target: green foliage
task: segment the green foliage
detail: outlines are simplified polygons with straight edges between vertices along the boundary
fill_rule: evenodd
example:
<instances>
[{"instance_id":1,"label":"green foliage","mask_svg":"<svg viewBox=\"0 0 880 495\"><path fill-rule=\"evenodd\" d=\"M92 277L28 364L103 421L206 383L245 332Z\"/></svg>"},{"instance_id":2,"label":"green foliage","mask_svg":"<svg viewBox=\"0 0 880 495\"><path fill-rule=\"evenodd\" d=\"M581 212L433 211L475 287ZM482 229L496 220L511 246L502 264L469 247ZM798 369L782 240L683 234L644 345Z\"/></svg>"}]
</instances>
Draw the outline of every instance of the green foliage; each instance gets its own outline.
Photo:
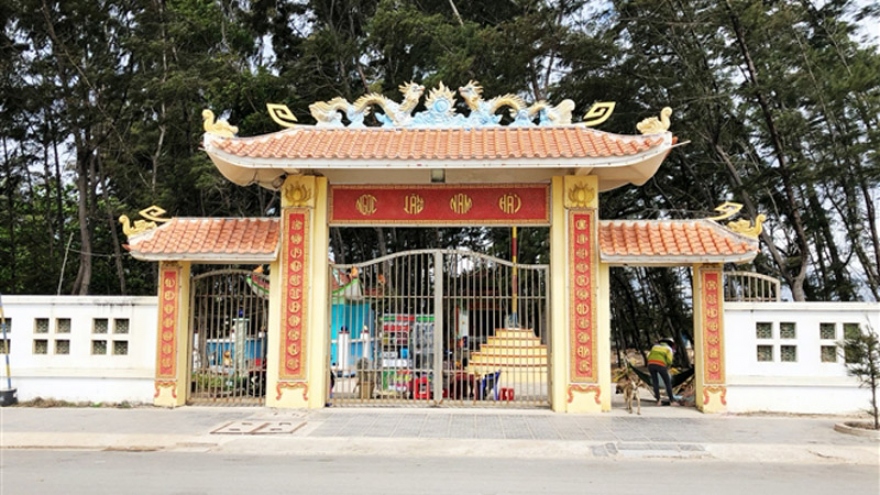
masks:
<instances>
[{"instance_id":1,"label":"green foliage","mask_svg":"<svg viewBox=\"0 0 880 495\"><path fill-rule=\"evenodd\" d=\"M454 89L475 78L489 97L511 92L528 100L569 98L577 102L576 117L596 101L616 100L618 108L602 130L633 134L636 123L668 105L674 109L672 130L684 145L672 151L657 174L641 187L624 187L601 194L600 218L703 218L726 199L744 204L746 217L769 216L754 270L781 278L795 300L880 300L880 239L875 195L880 179L880 58L875 47L858 43L853 30L856 1L784 2L632 0L598 1L489 0L480 2L405 0L253 0L242 2L179 0L156 2L14 0L0 4L0 243L0 286L8 293L61 293L154 294L156 267L127 257L118 216L136 217L138 210L157 203L174 216L277 216L278 195L255 185L239 188L222 177L200 147L203 108L228 117L244 137L278 130L264 109L267 102L286 103L303 123L311 122L307 104L340 96L353 100L373 90L399 101L398 84L413 80L430 88L441 82ZM620 346L644 348L658 335L690 335L689 271L659 268L612 269L613 335ZM465 247L504 258L510 257L510 229L410 229L405 228L331 229L331 248L338 262L357 262L408 249ZM519 262L547 263L549 250L547 229L520 228ZM876 23L877 8L859 14Z\"/></svg>"},{"instance_id":2,"label":"green foliage","mask_svg":"<svg viewBox=\"0 0 880 495\"><path fill-rule=\"evenodd\" d=\"M880 340L877 333L872 327L862 331L857 328L845 331L844 340L841 346L844 353L846 367L849 375L858 378L861 386L870 390L871 396L869 413L873 416L873 428L880 431L880 407L878 407L877 394L880 383Z\"/></svg>"}]
</instances>

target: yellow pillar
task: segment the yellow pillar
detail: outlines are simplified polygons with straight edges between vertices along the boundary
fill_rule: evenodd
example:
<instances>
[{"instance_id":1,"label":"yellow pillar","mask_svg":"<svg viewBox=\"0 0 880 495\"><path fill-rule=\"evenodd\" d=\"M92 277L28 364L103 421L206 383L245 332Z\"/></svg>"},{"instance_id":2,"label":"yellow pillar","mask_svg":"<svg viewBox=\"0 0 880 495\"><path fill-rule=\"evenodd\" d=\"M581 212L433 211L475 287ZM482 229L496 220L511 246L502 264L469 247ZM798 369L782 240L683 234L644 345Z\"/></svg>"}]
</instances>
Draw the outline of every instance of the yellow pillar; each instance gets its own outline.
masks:
<instances>
[{"instance_id":1,"label":"yellow pillar","mask_svg":"<svg viewBox=\"0 0 880 495\"><path fill-rule=\"evenodd\" d=\"M599 301L607 291L600 288L600 284L607 284L607 268L603 271L599 267L598 220L598 179L594 176L568 176L553 178L551 190L553 215L551 225L552 326L551 330L553 351L551 404L555 411L576 412L597 412L610 409L610 350L607 346L610 330L607 322L600 324L600 317L607 319L608 311L607 302Z\"/></svg>"},{"instance_id":2,"label":"yellow pillar","mask_svg":"<svg viewBox=\"0 0 880 495\"><path fill-rule=\"evenodd\" d=\"M563 202L563 177L553 177L551 183L551 214L550 241L550 286L551 308L550 327L551 361L550 365L551 375L551 407L556 412L567 412L566 392L569 363L568 350L567 297L567 286L566 251L567 247L566 228L566 214Z\"/></svg>"},{"instance_id":3,"label":"yellow pillar","mask_svg":"<svg viewBox=\"0 0 880 495\"><path fill-rule=\"evenodd\" d=\"M694 296L695 396L697 408L706 413L726 412L726 378L723 317L723 273L721 265L694 265Z\"/></svg>"},{"instance_id":4,"label":"yellow pillar","mask_svg":"<svg viewBox=\"0 0 880 495\"><path fill-rule=\"evenodd\" d=\"M328 294L327 296L328 270L327 183L325 178L310 176L289 176L282 187L281 251L278 263L273 266L270 297L269 346L267 369L267 406L285 408L322 408L326 399L328 375L326 364Z\"/></svg>"},{"instance_id":5,"label":"yellow pillar","mask_svg":"<svg viewBox=\"0 0 880 495\"><path fill-rule=\"evenodd\" d=\"M313 212L314 226L311 239L313 253L311 267L312 272L309 298L314 312L311 320L308 352L310 357L309 366L310 385L314 393L309 396L309 408L323 408L328 401L329 387L329 364L328 360L330 339L329 324L330 305L329 290L329 238L328 183L326 178L315 177L316 202Z\"/></svg>"},{"instance_id":6,"label":"yellow pillar","mask_svg":"<svg viewBox=\"0 0 880 495\"><path fill-rule=\"evenodd\" d=\"M156 353L157 357L155 383L154 405L162 407L174 407L184 405L189 386L189 361L190 344L188 327L190 291L190 264L186 262L161 262L159 268L157 348Z\"/></svg>"},{"instance_id":7,"label":"yellow pillar","mask_svg":"<svg viewBox=\"0 0 880 495\"><path fill-rule=\"evenodd\" d=\"M606 412L611 411L612 390L611 363L611 321L610 298L610 266L603 263L598 263L598 284L596 293L597 305L597 354L596 359L598 368L599 384L601 388L601 411ZM598 238L596 243L598 251Z\"/></svg>"}]
</instances>

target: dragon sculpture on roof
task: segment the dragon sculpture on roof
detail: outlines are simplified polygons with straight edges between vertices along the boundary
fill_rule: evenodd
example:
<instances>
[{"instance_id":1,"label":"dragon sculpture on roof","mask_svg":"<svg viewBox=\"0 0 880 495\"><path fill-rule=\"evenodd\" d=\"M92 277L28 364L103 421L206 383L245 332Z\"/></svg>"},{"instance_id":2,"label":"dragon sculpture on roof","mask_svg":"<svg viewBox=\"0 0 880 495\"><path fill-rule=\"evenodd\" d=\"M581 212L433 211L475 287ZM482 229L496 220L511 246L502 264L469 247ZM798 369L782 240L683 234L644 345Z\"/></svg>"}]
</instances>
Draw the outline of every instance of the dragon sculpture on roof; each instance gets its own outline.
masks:
<instances>
[{"instance_id":1,"label":"dragon sculpture on roof","mask_svg":"<svg viewBox=\"0 0 880 495\"><path fill-rule=\"evenodd\" d=\"M364 118L369 115L372 106L379 106L384 113L375 113L376 118L385 126L406 126L412 119L412 112L418 104L425 90L424 86L410 82L399 86L399 90L404 98L402 103L397 103L383 95L375 92L362 96L352 104L340 96L325 102L316 102L309 106L310 112L317 122L317 126L343 126L342 119L344 115L354 128L362 126Z\"/></svg>"},{"instance_id":2,"label":"dragon sculpture on roof","mask_svg":"<svg viewBox=\"0 0 880 495\"><path fill-rule=\"evenodd\" d=\"M317 122L316 127L345 127L347 123L351 128L365 127L364 120L375 106L381 108L382 112L375 112L374 116L383 127L413 128L458 126L468 128L501 125L503 115L498 112L507 107L512 119L511 126L523 126L570 125L575 104L572 100L567 99L555 106L543 100L528 105L522 97L512 94L507 94L487 100L483 100L483 87L476 81L472 80L457 90L470 111L467 116L456 113L456 94L441 82L429 92L424 103L425 111L415 112L425 92L425 87L412 81L398 86L403 98L402 102L398 103L381 94L373 92L359 98L353 103L341 97L314 103L309 106L310 113ZM614 102L596 102L578 125L593 126L603 122L610 116L614 108ZM267 107L271 118L282 127L295 127L299 125L296 118L286 105L268 103Z\"/></svg>"},{"instance_id":3,"label":"dragon sculpture on roof","mask_svg":"<svg viewBox=\"0 0 880 495\"><path fill-rule=\"evenodd\" d=\"M458 88L458 92L463 98L466 104L471 111L467 121L479 125L498 124L503 116L495 114L498 110L504 107L511 107L511 116L515 116L519 111L524 110L527 106L525 101L521 98L512 94L506 94L502 96L493 98L487 101L482 99L483 88L475 81L471 80L467 85Z\"/></svg>"}]
</instances>

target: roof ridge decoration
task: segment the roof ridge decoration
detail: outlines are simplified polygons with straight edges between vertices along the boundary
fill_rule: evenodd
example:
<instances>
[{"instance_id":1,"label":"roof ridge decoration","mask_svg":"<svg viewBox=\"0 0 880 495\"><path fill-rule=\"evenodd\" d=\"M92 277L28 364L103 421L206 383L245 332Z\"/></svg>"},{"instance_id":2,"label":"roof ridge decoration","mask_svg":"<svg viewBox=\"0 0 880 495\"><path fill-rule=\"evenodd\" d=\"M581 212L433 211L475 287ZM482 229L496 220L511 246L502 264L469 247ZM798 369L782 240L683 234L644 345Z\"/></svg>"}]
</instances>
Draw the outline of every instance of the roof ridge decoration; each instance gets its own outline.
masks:
<instances>
[{"instance_id":1,"label":"roof ridge decoration","mask_svg":"<svg viewBox=\"0 0 880 495\"><path fill-rule=\"evenodd\" d=\"M123 232L129 238L156 228L158 223L163 223L172 219L166 218L161 218L167 211L158 206L153 205L145 209L138 211L140 215L148 220L135 220L133 227L130 220L125 214L120 216L118 220L123 226Z\"/></svg>"},{"instance_id":2,"label":"roof ridge decoration","mask_svg":"<svg viewBox=\"0 0 880 495\"><path fill-rule=\"evenodd\" d=\"M767 218L764 214L758 214L754 221L747 219L742 219L727 223L726 227L733 232L750 238L757 239L763 230L763 224ZM727 201L715 208L720 214L712 217L708 217L709 220L718 221L730 218L737 214L743 208L742 204Z\"/></svg>"},{"instance_id":3,"label":"roof ridge decoration","mask_svg":"<svg viewBox=\"0 0 880 495\"><path fill-rule=\"evenodd\" d=\"M316 127L346 127L343 118L347 119L349 128L365 128L364 119L375 106L381 108L383 113L373 114L383 127L398 128L429 128L450 127L473 128L501 125L502 114L495 113L506 107L512 119L511 127L570 125L575 104L572 100L566 99L554 106L542 99L529 106L522 97L512 94L507 94L487 100L482 97L483 89L478 82L472 80L457 90L470 111L468 115L456 113L455 109L457 101L454 92L441 82L429 92L425 102L426 111L413 113L425 92L425 87L414 82L405 83L398 87L404 99L399 103L379 93L370 93L359 98L353 104L341 96L309 105L310 113L317 122ZM590 127L606 121L611 115L615 107L615 102L596 102L578 125ZM289 128L299 125L295 117L286 105L270 103L266 105L271 118L282 127ZM206 131L211 132L206 120Z\"/></svg>"},{"instance_id":4,"label":"roof ridge decoration","mask_svg":"<svg viewBox=\"0 0 880 495\"><path fill-rule=\"evenodd\" d=\"M637 128L643 135L667 132L671 124L670 117L672 113L672 109L669 107L664 107L661 111L659 119L656 117L650 117L643 120L637 124Z\"/></svg>"},{"instance_id":5,"label":"roof ridge decoration","mask_svg":"<svg viewBox=\"0 0 880 495\"><path fill-rule=\"evenodd\" d=\"M206 109L202 111L203 123L203 128L206 133L215 135L221 137L233 137L237 134L238 130L237 126L232 126L224 119L215 120L215 114L210 110Z\"/></svg>"}]
</instances>

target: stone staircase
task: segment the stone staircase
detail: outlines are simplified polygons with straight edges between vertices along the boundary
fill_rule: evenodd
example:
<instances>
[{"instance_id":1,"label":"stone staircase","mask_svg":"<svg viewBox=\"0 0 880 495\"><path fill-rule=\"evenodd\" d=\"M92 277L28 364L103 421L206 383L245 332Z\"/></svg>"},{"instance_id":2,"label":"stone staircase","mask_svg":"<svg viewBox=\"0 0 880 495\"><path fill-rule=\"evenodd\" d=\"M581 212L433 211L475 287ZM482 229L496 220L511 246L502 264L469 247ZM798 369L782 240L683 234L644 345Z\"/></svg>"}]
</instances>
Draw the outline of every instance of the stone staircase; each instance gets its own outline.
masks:
<instances>
[{"instance_id":1,"label":"stone staircase","mask_svg":"<svg viewBox=\"0 0 880 495\"><path fill-rule=\"evenodd\" d=\"M543 345L532 329L505 328L496 330L494 336L489 337L485 343L481 345L479 350L471 353L468 365L469 372L481 376L501 371L500 383L509 385L519 382L546 383L548 370L548 359L547 346Z\"/></svg>"}]
</instances>

